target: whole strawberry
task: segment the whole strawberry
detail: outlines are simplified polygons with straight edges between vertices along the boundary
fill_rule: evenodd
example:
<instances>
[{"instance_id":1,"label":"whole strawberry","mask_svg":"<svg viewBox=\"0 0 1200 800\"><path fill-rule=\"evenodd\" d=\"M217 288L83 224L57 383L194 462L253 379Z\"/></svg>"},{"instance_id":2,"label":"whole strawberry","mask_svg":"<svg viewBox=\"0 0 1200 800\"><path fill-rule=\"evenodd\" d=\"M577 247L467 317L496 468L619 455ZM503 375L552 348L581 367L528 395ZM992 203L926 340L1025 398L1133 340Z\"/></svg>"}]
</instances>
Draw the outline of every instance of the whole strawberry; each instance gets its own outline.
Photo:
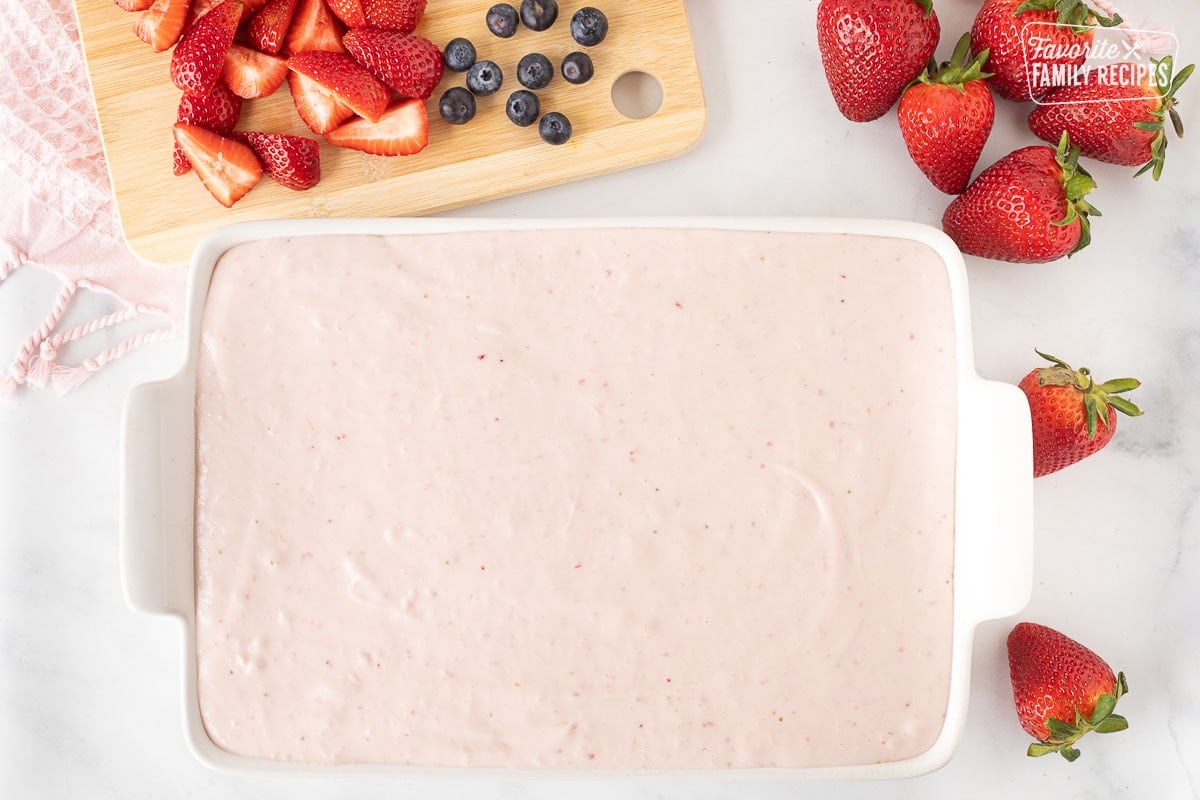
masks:
<instances>
[{"instance_id":1,"label":"whole strawberry","mask_svg":"<svg viewBox=\"0 0 1200 800\"><path fill-rule=\"evenodd\" d=\"M1009 633L1007 644L1011 682L1018 718L1023 729L1039 741L1029 746L1026 754L1033 758L1058 751L1069 763L1081 755L1074 745L1087 732L1110 733L1128 728L1127 719L1112 712L1120 698L1129 691L1123 672L1115 675L1107 663L1091 650L1053 629L1033 623L1021 622Z\"/></svg>"},{"instance_id":2,"label":"whole strawberry","mask_svg":"<svg viewBox=\"0 0 1200 800\"><path fill-rule=\"evenodd\" d=\"M827 80L836 103L842 114L852 121L863 122L880 118L894 105L907 84L917 76L932 56L940 35L940 25L931 0L821 0L817 13L818 43Z\"/></svg>"},{"instance_id":3,"label":"whole strawberry","mask_svg":"<svg viewBox=\"0 0 1200 800\"><path fill-rule=\"evenodd\" d=\"M1093 23L1108 27L1122 22L1121 16L1106 17L1088 6L1081 0L985 0L973 24L971 38L973 52L991 51L986 67L993 74L990 80L993 89L1002 97L1016 101L1026 101L1042 97L1052 89L1056 69L1073 71L1085 62L1094 37Z\"/></svg>"},{"instance_id":4,"label":"whole strawberry","mask_svg":"<svg viewBox=\"0 0 1200 800\"><path fill-rule=\"evenodd\" d=\"M1047 141L1056 141L1065 130L1086 157L1126 166L1142 166L1136 175L1151 172L1155 181L1161 177L1165 159L1167 142L1164 120L1169 116L1177 136L1183 137L1183 126L1177 108L1176 93L1194 71L1194 65L1189 65L1173 76L1173 59L1169 56L1155 63L1153 74L1146 74L1139 64L1121 63L1091 71L1086 82L1053 90L1029 116L1029 125L1034 134Z\"/></svg>"},{"instance_id":5,"label":"whole strawberry","mask_svg":"<svg viewBox=\"0 0 1200 800\"><path fill-rule=\"evenodd\" d=\"M986 50L973 61L969 60L970 34L962 36L950 61L939 68L928 67L904 92L900 100L897 113L900 130L913 161L940 191L957 195L964 191L992 128L995 114L994 101L984 79L982 67L987 58Z\"/></svg>"},{"instance_id":6,"label":"whole strawberry","mask_svg":"<svg viewBox=\"0 0 1200 800\"><path fill-rule=\"evenodd\" d=\"M1041 145L1023 148L1009 154L980 174L963 193L950 204L943 217L943 229L964 253L992 259L1022 263L1044 263L1078 252L1090 242L1089 216L1101 214L1083 198L1097 186L1088 173L1078 165L1079 149L1071 146L1065 133L1057 149Z\"/></svg>"},{"instance_id":7,"label":"whole strawberry","mask_svg":"<svg viewBox=\"0 0 1200 800\"><path fill-rule=\"evenodd\" d=\"M1141 382L1131 378L1116 379L1096 384L1087 368L1074 369L1060 359L1035 351L1053 365L1033 370L1022 379L1018 387L1026 394L1032 417L1034 476L1038 477L1060 470L1097 452L1108 444L1115 433L1118 411L1130 416L1139 416L1143 413L1136 405L1119 395L1139 387Z\"/></svg>"}]
</instances>

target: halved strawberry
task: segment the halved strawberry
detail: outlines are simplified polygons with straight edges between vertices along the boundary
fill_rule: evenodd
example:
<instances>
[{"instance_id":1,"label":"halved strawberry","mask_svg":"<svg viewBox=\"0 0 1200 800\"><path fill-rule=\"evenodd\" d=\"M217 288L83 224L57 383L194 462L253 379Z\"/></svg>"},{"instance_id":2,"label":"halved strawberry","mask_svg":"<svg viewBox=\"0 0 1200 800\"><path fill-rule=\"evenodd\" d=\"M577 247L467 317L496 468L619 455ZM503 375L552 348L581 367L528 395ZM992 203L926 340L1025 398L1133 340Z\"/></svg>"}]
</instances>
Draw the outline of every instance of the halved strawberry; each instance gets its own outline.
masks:
<instances>
[{"instance_id":1,"label":"halved strawberry","mask_svg":"<svg viewBox=\"0 0 1200 800\"><path fill-rule=\"evenodd\" d=\"M270 0L253 16L248 28L249 41L260 51L272 55L278 54L282 47L296 8L297 0Z\"/></svg>"},{"instance_id":2,"label":"halved strawberry","mask_svg":"<svg viewBox=\"0 0 1200 800\"><path fill-rule=\"evenodd\" d=\"M143 11L151 7L153 0L114 0L115 4L119 7L128 12L138 12Z\"/></svg>"},{"instance_id":3,"label":"halved strawberry","mask_svg":"<svg viewBox=\"0 0 1200 800\"><path fill-rule=\"evenodd\" d=\"M327 4L331 12L337 17L349 28L363 27L367 25L362 0L328 0Z\"/></svg>"},{"instance_id":4,"label":"halved strawberry","mask_svg":"<svg viewBox=\"0 0 1200 800\"><path fill-rule=\"evenodd\" d=\"M412 33L422 18L426 5L426 0L361 0L367 26L395 30L404 33Z\"/></svg>"},{"instance_id":5,"label":"halved strawberry","mask_svg":"<svg viewBox=\"0 0 1200 800\"><path fill-rule=\"evenodd\" d=\"M222 70L222 78L235 95L248 99L264 97L274 93L283 83L288 73L286 59L266 54L234 43L226 54Z\"/></svg>"},{"instance_id":6,"label":"halved strawberry","mask_svg":"<svg viewBox=\"0 0 1200 800\"><path fill-rule=\"evenodd\" d=\"M311 188L320 180L319 145L317 141L304 137L276 133L256 132L237 132L231 136L251 147L269 176L284 187L299 191Z\"/></svg>"},{"instance_id":7,"label":"halved strawberry","mask_svg":"<svg viewBox=\"0 0 1200 800\"><path fill-rule=\"evenodd\" d=\"M196 172L207 190L225 207L230 207L259 182L263 173L262 167L250 147L200 127L177 122L174 128L175 139L194 166Z\"/></svg>"},{"instance_id":8,"label":"halved strawberry","mask_svg":"<svg viewBox=\"0 0 1200 800\"><path fill-rule=\"evenodd\" d=\"M373 122L378 120L387 107L392 95L388 88L377 80L362 66L345 54L322 51L308 51L293 55L288 61L288 68L315 81L359 115Z\"/></svg>"},{"instance_id":9,"label":"halved strawberry","mask_svg":"<svg viewBox=\"0 0 1200 800\"><path fill-rule=\"evenodd\" d=\"M290 55L304 51L319 50L344 53L345 49L342 43L342 29L339 23L335 20L326 6L324 0L299 0L284 46L284 52Z\"/></svg>"},{"instance_id":10,"label":"halved strawberry","mask_svg":"<svg viewBox=\"0 0 1200 800\"><path fill-rule=\"evenodd\" d=\"M351 56L383 82L405 97L428 98L443 77L444 65L441 50L430 41L422 37L379 28L362 28L349 31L342 39Z\"/></svg>"},{"instance_id":11,"label":"halved strawberry","mask_svg":"<svg viewBox=\"0 0 1200 800\"><path fill-rule=\"evenodd\" d=\"M333 94L314 81L296 72L289 72L287 80L290 91L299 116L314 133L321 135L329 132L354 115L354 111L336 98Z\"/></svg>"},{"instance_id":12,"label":"halved strawberry","mask_svg":"<svg viewBox=\"0 0 1200 800\"><path fill-rule=\"evenodd\" d=\"M389 108L376 123L358 118L348 122L327 133L325 137L330 144L357 150L374 155L392 156L416 154L428 144L428 120L424 101L416 99L404 99Z\"/></svg>"},{"instance_id":13,"label":"halved strawberry","mask_svg":"<svg viewBox=\"0 0 1200 800\"><path fill-rule=\"evenodd\" d=\"M221 135L228 135L237 124L243 104L242 98L234 94L222 82L218 81L208 95L200 95L184 94L180 101L176 122L202 127ZM173 169L175 175L183 175L191 169L190 162L177 143L173 152Z\"/></svg>"},{"instance_id":14,"label":"halved strawberry","mask_svg":"<svg viewBox=\"0 0 1200 800\"><path fill-rule=\"evenodd\" d=\"M162 52L173 46L179 39L186 21L190 0L156 0L151 6L140 14L134 26L134 33L157 52Z\"/></svg>"},{"instance_id":15,"label":"halved strawberry","mask_svg":"<svg viewBox=\"0 0 1200 800\"><path fill-rule=\"evenodd\" d=\"M225 55L231 45L239 23L243 7L240 0L226 0L198 20L184 35L172 54L170 71L173 83L183 91L198 94L207 94L220 77Z\"/></svg>"}]
</instances>

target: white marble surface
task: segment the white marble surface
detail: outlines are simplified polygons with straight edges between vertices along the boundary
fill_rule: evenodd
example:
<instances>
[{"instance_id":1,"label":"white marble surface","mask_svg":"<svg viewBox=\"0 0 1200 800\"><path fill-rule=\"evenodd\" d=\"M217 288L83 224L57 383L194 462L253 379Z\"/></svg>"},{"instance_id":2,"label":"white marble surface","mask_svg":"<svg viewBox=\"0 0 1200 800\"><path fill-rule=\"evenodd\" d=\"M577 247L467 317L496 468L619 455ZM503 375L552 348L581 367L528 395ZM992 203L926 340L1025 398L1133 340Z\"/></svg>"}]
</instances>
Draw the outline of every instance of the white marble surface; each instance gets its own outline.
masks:
<instances>
[{"instance_id":1,"label":"white marble surface","mask_svg":"<svg viewBox=\"0 0 1200 800\"><path fill-rule=\"evenodd\" d=\"M1142 420L1123 420L1116 443L1090 461L1036 482L1037 551L1034 599L1022 617L1055 626L1091 645L1128 674L1133 692L1121 704L1132 725L1128 732L1085 742L1079 763L1027 759L1009 697L1003 641L1013 619L984 625L977 638L969 719L959 753L949 766L927 778L901 783L816 785L775 781L457 782L243 779L208 772L188 755L181 730L177 627L169 620L139 616L124 607L119 589L116 541L118 419L123 392L132 384L166 373L177 357L176 346L165 345L133 355L64 401L37 392L0 405L0 796L7 798L272 798L611 797L796 798L956 797L1179 798L1200 796L1200 438L1193 420L1200 410L1200 225L1196 221L1200 160L1196 142L1175 142L1161 183L1098 165L1094 246L1068 262L1037 267L969 260L978 367L985 377L1015 381L1034 364L1034 346L1088 363L1107 376L1134 374L1146 383L1135 397L1148 412ZM759 214L899 217L935 223L947 202L908 164L891 115L872 125L852 125L838 116L824 88L812 32L815 2L689 2L710 108L710 127L698 149L676 161L459 212L495 216L664 214ZM43 314L55 287L41 271L26 269L0 292L0 353L7 354ZM1181 36L1186 60L1200 36L1200 9L1193 0L1152 0L1133 10L1132 19L1169 28ZM1004 103L984 162L1031 141L1017 107ZM945 52L978 5L965 0L939 0ZM1200 134L1199 83L1184 96L1184 120Z\"/></svg>"}]
</instances>

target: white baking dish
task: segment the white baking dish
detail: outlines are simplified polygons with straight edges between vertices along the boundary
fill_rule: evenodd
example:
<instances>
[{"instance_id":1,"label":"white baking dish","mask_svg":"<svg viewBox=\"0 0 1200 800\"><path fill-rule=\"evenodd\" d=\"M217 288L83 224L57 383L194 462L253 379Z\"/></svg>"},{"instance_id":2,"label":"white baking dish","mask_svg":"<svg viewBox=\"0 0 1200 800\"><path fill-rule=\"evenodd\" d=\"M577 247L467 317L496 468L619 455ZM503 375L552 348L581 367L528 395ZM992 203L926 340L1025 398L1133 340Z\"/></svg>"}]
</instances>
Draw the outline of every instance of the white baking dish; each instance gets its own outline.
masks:
<instances>
[{"instance_id":1,"label":"white baking dish","mask_svg":"<svg viewBox=\"0 0 1200 800\"><path fill-rule=\"evenodd\" d=\"M126 600L137 611L172 615L181 621L183 640L183 703L187 740L198 758L210 767L237 773L388 775L400 777L533 777L602 776L603 772L472 770L391 766L307 766L246 758L217 748L204 730L197 695L193 554L195 467L195 388L200 326L211 274L220 256L236 244L266 238L337 234L392 235L466 231L598 227L691 228L852 234L907 239L925 244L941 256L948 273L956 327L958 390L954 571L954 622L949 700L944 726L934 745L919 756L902 761L864 766L790 770L773 769L714 772L655 772L650 774L695 777L721 775L830 779L901 778L928 773L945 764L955 751L965 719L974 629L982 621L1014 614L1028 602L1032 579L1032 484L1030 423L1027 402L1015 386L982 380L974 372L965 268L956 246L939 231L912 223L860 220L694 218L690 219L487 221L440 219L392 220L299 220L243 224L222 229L202 240L193 257L188 288L186 360L174 378L134 388L125 404L122 476L121 555Z\"/></svg>"}]
</instances>

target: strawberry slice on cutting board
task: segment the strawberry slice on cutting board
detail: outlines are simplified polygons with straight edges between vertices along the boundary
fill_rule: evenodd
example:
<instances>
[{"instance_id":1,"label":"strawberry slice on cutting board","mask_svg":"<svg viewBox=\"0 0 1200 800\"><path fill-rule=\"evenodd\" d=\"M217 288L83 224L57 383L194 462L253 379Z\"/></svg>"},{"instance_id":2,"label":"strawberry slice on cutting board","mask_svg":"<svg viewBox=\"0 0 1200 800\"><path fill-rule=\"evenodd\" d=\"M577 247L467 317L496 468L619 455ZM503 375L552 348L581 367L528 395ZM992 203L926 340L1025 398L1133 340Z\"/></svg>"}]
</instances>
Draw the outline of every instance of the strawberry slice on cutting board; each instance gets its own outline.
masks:
<instances>
[{"instance_id":1,"label":"strawberry slice on cutting board","mask_svg":"<svg viewBox=\"0 0 1200 800\"><path fill-rule=\"evenodd\" d=\"M197 20L222 3L225 0L191 0L191 6L185 31L195 24ZM244 23L252 17L256 11L265 4L268 0L241 0L243 5L241 17L241 22Z\"/></svg>"},{"instance_id":2,"label":"strawberry slice on cutting board","mask_svg":"<svg viewBox=\"0 0 1200 800\"><path fill-rule=\"evenodd\" d=\"M222 70L222 78L232 92L242 98L253 99L271 95L282 85L288 74L286 58L269 55L234 43L226 54Z\"/></svg>"},{"instance_id":3,"label":"strawberry slice on cutting board","mask_svg":"<svg viewBox=\"0 0 1200 800\"><path fill-rule=\"evenodd\" d=\"M359 0L328 0L327 4L330 11L349 28L363 27L367 25L363 3Z\"/></svg>"},{"instance_id":4,"label":"strawberry slice on cutting board","mask_svg":"<svg viewBox=\"0 0 1200 800\"><path fill-rule=\"evenodd\" d=\"M353 59L344 54L318 50L296 53L287 61L289 69L315 82L360 116L375 123L386 109L391 97L390 90Z\"/></svg>"},{"instance_id":5,"label":"strawberry slice on cutting board","mask_svg":"<svg viewBox=\"0 0 1200 800\"><path fill-rule=\"evenodd\" d=\"M426 7L426 0L362 0L362 7L365 18L365 26L389 29L405 33L412 33L420 22ZM362 27L351 25L349 27Z\"/></svg>"},{"instance_id":6,"label":"strawberry slice on cutting board","mask_svg":"<svg viewBox=\"0 0 1200 800\"><path fill-rule=\"evenodd\" d=\"M275 55L282 49L297 6L297 0L271 0L252 17L247 30L249 40L259 52Z\"/></svg>"},{"instance_id":7,"label":"strawberry slice on cutting board","mask_svg":"<svg viewBox=\"0 0 1200 800\"><path fill-rule=\"evenodd\" d=\"M188 158L206 189L225 207L230 207L239 200L262 179L263 169L252 149L246 145L198 126L178 122L174 127L175 140Z\"/></svg>"},{"instance_id":8,"label":"strawberry slice on cutting board","mask_svg":"<svg viewBox=\"0 0 1200 800\"><path fill-rule=\"evenodd\" d=\"M444 72L444 62L440 48L422 37L379 28L362 28L349 31L343 38L343 43L353 58L365 67L376 77L404 97L428 98L441 80Z\"/></svg>"},{"instance_id":9,"label":"strawberry slice on cutting board","mask_svg":"<svg viewBox=\"0 0 1200 800\"><path fill-rule=\"evenodd\" d=\"M237 124L242 109L243 101L219 80L207 95L184 94L181 98L177 114L177 122L202 127L221 135L228 135ZM191 170L191 163L177 142L173 151L173 170L175 175L182 175Z\"/></svg>"},{"instance_id":10,"label":"strawberry slice on cutting board","mask_svg":"<svg viewBox=\"0 0 1200 800\"><path fill-rule=\"evenodd\" d=\"M240 0L226 0L198 20L183 36L172 55L170 70L172 82L183 91L202 95L208 93L220 77L226 53L231 45L240 21L243 7Z\"/></svg>"},{"instance_id":11,"label":"strawberry slice on cutting board","mask_svg":"<svg viewBox=\"0 0 1200 800\"><path fill-rule=\"evenodd\" d=\"M232 137L251 147L268 175L279 184L293 190L302 191L314 187L320 178L320 167L319 144L314 140L299 136L266 132L236 132Z\"/></svg>"},{"instance_id":12,"label":"strawberry slice on cutting board","mask_svg":"<svg viewBox=\"0 0 1200 800\"><path fill-rule=\"evenodd\" d=\"M180 39L188 14L189 0L156 0L151 6L140 14L134 25L134 33L156 52L162 52L173 46Z\"/></svg>"},{"instance_id":13,"label":"strawberry slice on cutting board","mask_svg":"<svg viewBox=\"0 0 1200 800\"><path fill-rule=\"evenodd\" d=\"M364 119L351 120L324 135L326 139L332 145L358 150L372 155L395 156L416 154L428 144L428 120L424 102L418 99L406 99L398 102L386 110L377 122L371 122Z\"/></svg>"},{"instance_id":14,"label":"strawberry slice on cutting board","mask_svg":"<svg viewBox=\"0 0 1200 800\"><path fill-rule=\"evenodd\" d=\"M299 0L284 46L284 52L289 55L305 51L320 50L345 53L345 48L342 43L342 29L325 4L324 0Z\"/></svg>"},{"instance_id":15,"label":"strawberry slice on cutting board","mask_svg":"<svg viewBox=\"0 0 1200 800\"><path fill-rule=\"evenodd\" d=\"M297 72L288 72L287 81L298 114L311 131L319 135L323 135L333 130L354 115L354 111L318 83Z\"/></svg>"},{"instance_id":16,"label":"strawberry slice on cutting board","mask_svg":"<svg viewBox=\"0 0 1200 800\"><path fill-rule=\"evenodd\" d=\"M115 4L119 7L128 12L138 12L148 10L153 4L154 0L114 0Z\"/></svg>"}]
</instances>

